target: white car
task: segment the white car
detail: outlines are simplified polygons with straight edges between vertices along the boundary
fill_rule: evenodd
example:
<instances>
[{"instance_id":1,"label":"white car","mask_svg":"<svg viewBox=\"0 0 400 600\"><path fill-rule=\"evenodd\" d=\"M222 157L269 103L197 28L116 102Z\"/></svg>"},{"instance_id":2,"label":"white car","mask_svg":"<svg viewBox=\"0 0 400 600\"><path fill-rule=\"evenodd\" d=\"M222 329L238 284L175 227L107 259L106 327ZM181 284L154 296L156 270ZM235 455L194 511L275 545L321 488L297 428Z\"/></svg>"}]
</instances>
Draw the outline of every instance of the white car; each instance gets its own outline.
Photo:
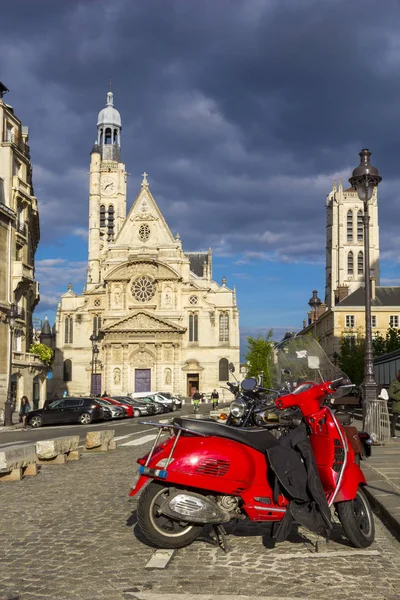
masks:
<instances>
[{"instance_id":1,"label":"white car","mask_svg":"<svg viewBox=\"0 0 400 600\"><path fill-rule=\"evenodd\" d=\"M168 408L171 411L177 410L175 404L172 399L167 398L155 392L150 392L146 393L142 392L140 393L134 393L130 394L131 399L147 398L151 399L157 404L161 404Z\"/></svg>"}]
</instances>

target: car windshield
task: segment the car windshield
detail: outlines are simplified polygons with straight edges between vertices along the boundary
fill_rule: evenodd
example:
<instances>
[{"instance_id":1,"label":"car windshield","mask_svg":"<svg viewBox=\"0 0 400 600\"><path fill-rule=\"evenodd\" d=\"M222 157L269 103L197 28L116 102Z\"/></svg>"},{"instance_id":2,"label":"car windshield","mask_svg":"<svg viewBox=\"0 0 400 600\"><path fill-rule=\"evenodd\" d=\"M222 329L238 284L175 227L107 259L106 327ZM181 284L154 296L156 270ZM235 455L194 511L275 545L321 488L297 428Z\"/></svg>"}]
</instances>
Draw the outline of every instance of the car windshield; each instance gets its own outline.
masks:
<instances>
[{"instance_id":1,"label":"car windshield","mask_svg":"<svg viewBox=\"0 0 400 600\"><path fill-rule=\"evenodd\" d=\"M317 341L310 336L294 336L276 345L273 351L271 370L271 387L275 389L288 389L293 390L303 382L311 382L318 383L336 380L343 378L343 384L351 384L347 375L331 362ZM341 396L348 393L350 387L344 385L335 392L334 396Z\"/></svg>"},{"instance_id":2,"label":"car windshield","mask_svg":"<svg viewBox=\"0 0 400 600\"><path fill-rule=\"evenodd\" d=\"M104 399L97 398L93 401L102 405L106 405L108 406L112 405L112 403Z\"/></svg>"}]
</instances>

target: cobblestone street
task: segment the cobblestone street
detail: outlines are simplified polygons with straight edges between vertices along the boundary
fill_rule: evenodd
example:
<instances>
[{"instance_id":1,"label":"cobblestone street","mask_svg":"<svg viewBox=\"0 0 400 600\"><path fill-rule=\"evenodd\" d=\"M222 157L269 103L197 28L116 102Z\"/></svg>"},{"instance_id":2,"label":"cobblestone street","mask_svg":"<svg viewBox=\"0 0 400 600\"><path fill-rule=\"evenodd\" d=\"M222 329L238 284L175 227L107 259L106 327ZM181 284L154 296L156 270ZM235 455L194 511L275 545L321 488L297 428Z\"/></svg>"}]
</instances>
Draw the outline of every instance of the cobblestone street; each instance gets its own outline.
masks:
<instances>
[{"instance_id":1,"label":"cobblestone street","mask_svg":"<svg viewBox=\"0 0 400 600\"><path fill-rule=\"evenodd\" d=\"M400 545L376 519L376 541L372 547L362 551L353 549L341 535L341 528L337 525L331 542L315 554L311 543L298 534L276 548L272 548L268 526L242 523L228 528L231 551L228 555L216 548L207 532L190 547L175 552L171 561L164 570L144 568L155 550L144 543L135 521L136 500L128 497L131 479L136 469L136 458L144 453L150 445L146 443L139 447L121 448L114 452L102 455L84 455L81 460L62 466L46 466L37 477L26 478L20 482L1 483L0 491L3 510L0 515L0 598L68 600L125 600L139 598L161 598L163 594L193 594L258 596L268 598L324 600L354 599L395 600L400 598L398 575L400 564Z\"/></svg>"}]
</instances>

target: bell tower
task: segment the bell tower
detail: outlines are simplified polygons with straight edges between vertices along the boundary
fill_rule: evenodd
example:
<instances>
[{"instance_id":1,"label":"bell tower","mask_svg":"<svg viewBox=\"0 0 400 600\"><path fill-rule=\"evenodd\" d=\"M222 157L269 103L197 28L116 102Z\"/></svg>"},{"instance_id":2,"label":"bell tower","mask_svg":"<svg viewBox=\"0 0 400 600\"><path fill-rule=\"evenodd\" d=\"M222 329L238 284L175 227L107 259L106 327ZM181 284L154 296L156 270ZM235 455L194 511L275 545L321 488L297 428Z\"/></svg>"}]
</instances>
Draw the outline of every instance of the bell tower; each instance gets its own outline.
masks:
<instances>
[{"instance_id":1,"label":"bell tower","mask_svg":"<svg viewBox=\"0 0 400 600\"><path fill-rule=\"evenodd\" d=\"M114 106L114 98L111 89L107 92L106 106L99 113L97 123L97 138L91 153L89 193L89 231L87 285L88 290L101 282L101 262L107 250L114 242L126 218L126 169L120 158L121 152L121 133L122 127L120 114Z\"/></svg>"}]
</instances>

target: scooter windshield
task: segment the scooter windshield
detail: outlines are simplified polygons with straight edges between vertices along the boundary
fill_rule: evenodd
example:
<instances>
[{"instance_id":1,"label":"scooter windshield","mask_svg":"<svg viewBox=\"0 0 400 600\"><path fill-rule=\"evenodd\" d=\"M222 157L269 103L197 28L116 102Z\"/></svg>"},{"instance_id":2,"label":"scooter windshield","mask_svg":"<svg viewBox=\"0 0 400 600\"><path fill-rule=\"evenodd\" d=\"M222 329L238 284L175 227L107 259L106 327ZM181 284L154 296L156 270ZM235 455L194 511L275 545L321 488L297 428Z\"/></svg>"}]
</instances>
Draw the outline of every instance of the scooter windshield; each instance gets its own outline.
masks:
<instances>
[{"instance_id":1,"label":"scooter windshield","mask_svg":"<svg viewBox=\"0 0 400 600\"><path fill-rule=\"evenodd\" d=\"M333 393L337 397L347 394L352 386L350 381L346 374L331 362L317 341L310 336L293 336L276 345L273 351L273 367L272 381L274 389L287 390L296 393L304 390L304 382L310 382L319 383L344 379L340 387Z\"/></svg>"}]
</instances>

